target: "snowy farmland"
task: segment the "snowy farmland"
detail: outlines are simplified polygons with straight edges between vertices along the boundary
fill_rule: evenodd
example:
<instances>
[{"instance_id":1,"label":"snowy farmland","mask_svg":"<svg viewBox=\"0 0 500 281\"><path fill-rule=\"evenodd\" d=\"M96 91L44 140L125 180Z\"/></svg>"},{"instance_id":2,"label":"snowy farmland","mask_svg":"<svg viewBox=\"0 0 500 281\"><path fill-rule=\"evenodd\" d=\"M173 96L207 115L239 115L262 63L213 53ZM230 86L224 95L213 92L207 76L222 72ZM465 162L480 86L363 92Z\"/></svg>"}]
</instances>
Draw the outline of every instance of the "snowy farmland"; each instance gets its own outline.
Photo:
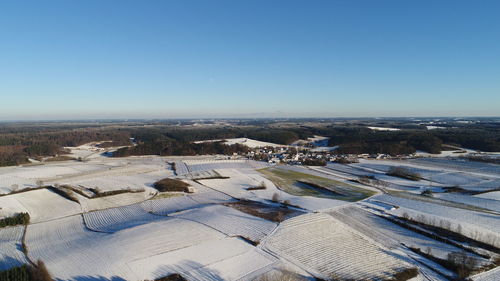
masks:
<instances>
[{"instance_id":1,"label":"snowy farmland","mask_svg":"<svg viewBox=\"0 0 500 281\"><path fill-rule=\"evenodd\" d=\"M403 261L397 259L385 252L388 251L375 244L327 214L308 214L290 219L281 224L275 233L264 242L264 247L270 251L283 256L293 262L298 264L306 270L326 279L357 280L365 280L389 277L391 273L410 266Z\"/></svg>"},{"instance_id":2,"label":"snowy farmland","mask_svg":"<svg viewBox=\"0 0 500 281\"><path fill-rule=\"evenodd\" d=\"M32 166L0 168L0 222L26 212L31 219L26 226L8 224L0 228L0 271L42 260L55 280L153 280L172 274L180 274L188 280L255 280L283 270L294 272L307 279L348 280L386 279L401 271L416 268L417 280L445 280L457 276L453 270L409 249L422 249L440 260L467 247L469 255L484 266L497 257L500 238L489 245L475 245L472 240L487 243L500 232L500 197L495 189L500 177L497 165L455 162L451 160L363 160L359 163L346 165L329 163L327 167L271 166L267 163L244 159L234 160L208 156L176 157L147 156L120 158L109 158L96 151L87 151L82 147L72 152L85 157L85 161L69 161L37 164ZM460 230L469 240L461 245L459 240L433 239L426 234L393 222L404 217L448 226L454 232L460 224ZM154 183L165 178L179 180L190 186L189 191L158 191ZM419 181L385 175L392 166L402 166L423 176ZM479 267L473 271L473 280L496 280L498 270L481 273ZM357 180L361 177L378 180L377 184ZM419 195L425 189L433 190L430 196ZM445 187L461 186L450 191Z\"/></svg>"}]
</instances>

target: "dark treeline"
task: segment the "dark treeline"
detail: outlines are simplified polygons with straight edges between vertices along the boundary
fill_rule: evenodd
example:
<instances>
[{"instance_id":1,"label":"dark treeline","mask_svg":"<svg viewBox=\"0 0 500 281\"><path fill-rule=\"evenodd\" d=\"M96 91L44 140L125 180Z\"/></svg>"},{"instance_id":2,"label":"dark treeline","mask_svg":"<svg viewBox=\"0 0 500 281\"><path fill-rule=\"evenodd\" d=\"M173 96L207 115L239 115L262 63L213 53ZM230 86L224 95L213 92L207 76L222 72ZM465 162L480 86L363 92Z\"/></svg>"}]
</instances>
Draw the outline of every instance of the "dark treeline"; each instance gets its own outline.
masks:
<instances>
[{"instance_id":1,"label":"dark treeline","mask_svg":"<svg viewBox=\"0 0 500 281\"><path fill-rule=\"evenodd\" d=\"M431 133L426 131L408 130L410 131L376 131L365 128L335 128L331 135L330 142L330 146L341 145L337 152L343 154L357 154L366 153L370 154L383 153L393 155L401 155L413 153L417 150L433 153L439 153L442 149L442 140Z\"/></svg>"},{"instance_id":2,"label":"dark treeline","mask_svg":"<svg viewBox=\"0 0 500 281\"><path fill-rule=\"evenodd\" d=\"M204 128L196 129L188 129L184 128L172 129L167 129L163 133L156 132L156 136L157 138L159 133L166 137L180 141L187 141L185 142L193 141L218 139L237 138L242 138L242 137L254 139L262 141L286 145L305 137L312 136L307 130L297 128L285 129L278 129L266 127L263 127L238 127L216 128L208 129ZM137 136L139 139L146 140L143 134L139 133ZM144 132L149 135L152 132ZM151 139L151 136L146 137Z\"/></svg>"},{"instance_id":3,"label":"dark treeline","mask_svg":"<svg viewBox=\"0 0 500 281\"><path fill-rule=\"evenodd\" d=\"M225 128L170 128L138 129L131 130L130 135L136 140L137 146L122 148L115 152L113 156L122 157L132 155L160 155L164 156L173 155L188 155L221 154L230 155L234 153L245 153L249 151L248 147L239 144L227 145L220 141L200 143L193 143L196 141L205 140L224 139L245 137L262 141L271 142L281 144L289 144L301 138L304 133L300 130L289 130L269 128L256 128L252 127L248 128L229 127Z\"/></svg>"},{"instance_id":4,"label":"dark treeline","mask_svg":"<svg viewBox=\"0 0 500 281\"><path fill-rule=\"evenodd\" d=\"M393 155L404 155L420 150L432 153L439 153L442 149L442 144L448 144L485 151L500 151L500 125L496 123L459 124L455 123L446 129L428 130L413 124L401 122L392 124L405 129L398 131L374 131L364 126L379 125L368 120L355 124L347 122L334 124L318 123L312 126L307 123L281 124L268 120L256 120L224 126L204 127L195 127L193 121L164 122L104 123L61 124L57 123L29 124L0 124L0 166L15 165L26 163L29 157L53 156L64 153L62 148L66 146L75 146L94 141L113 141L102 146L122 146L130 145L130 137L134 138L137 146L118 150L115 156L140 155L148 154L161 155L232 154L246 152L247 148L240 145L228 146L218 142L194 144L194 141L245 137L262 141L280 144L287 144L316 135L330 137L329 146L339 145L337 152L341 154L382 153Z\"/></svg>"},{"instance_id":5,"label":"dark treeline","mask_svg":"<svg viewBox=\"0 0 500 281\"><path fill-rule=\"evenodd\" d=\"M338 152L355 154L366 153L372 154L377 153L384 153L394 155L401 155L415 152L417 150L433 153L439 153L442 149L442 144L449 144L471 149L486 151L500 151L500 129L489 128L487 129L453 129L427 131L423 130L385 131L375 131L365 128L334 128L330 133L324 135L331 136L330 145L340 145Z\"/></svg>"},{"instance_id":6,"label":"dark treeline","mask_svg":"<svg viewBox=\"0 0 500 281\"><path fill-rule=\"evenodd\" d=\"M63 129L45 128L45 130L37 129L31 132L29 127L23 132L12 132L8 131L4 128L4 133L0 134L0 166L16 165L28 162L28 157L36 158L43 156L53 156L64 153L63 147L68 146L76 146L94 141L107 140L113 141L115 145L130 145L129 133L117 129L105 130L93 128L79 129Z\"/></svg>"},{"instance_id":7,"label":"dark treeline","mask_svg":"<svg viewBox=\"0 0 500 281\"><path fill-rule=\"evenodd\" d=\"M174 155L178 156L183 155L193 155L216 154L221 154L230 155L234 153L245 153L249 151L248 147L238 144L230 145L226 145L222 142L217 142L197 143L165 139L165 140L150 141L142 142L135 146L131 147L125 147L118 150L112 155L116 157L122 157L134 155L151 155L170 156Z\"/></svg>"}]
</instances>

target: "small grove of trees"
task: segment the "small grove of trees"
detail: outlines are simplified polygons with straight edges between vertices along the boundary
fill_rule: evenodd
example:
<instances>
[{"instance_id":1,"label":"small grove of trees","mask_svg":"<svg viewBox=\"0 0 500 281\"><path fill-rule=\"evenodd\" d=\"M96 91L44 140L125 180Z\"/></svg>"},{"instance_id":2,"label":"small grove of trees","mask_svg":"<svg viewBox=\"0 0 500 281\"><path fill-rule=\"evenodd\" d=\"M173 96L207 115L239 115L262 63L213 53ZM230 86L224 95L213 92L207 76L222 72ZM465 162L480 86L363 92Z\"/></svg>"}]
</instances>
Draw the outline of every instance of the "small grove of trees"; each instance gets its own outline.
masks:
<instances>
[{"instance_id":1,"label":"small grove of trees","mask_svg":"<svg viewBox=\"0 0 500 281\"><path fill-rule=\"evenodd\" d=\"M153 280L156 281L186 281L186 280L182 275L178 274L170 274L170 275ZM149 280L144 280L147 281Z\"/></svg>"},{"instance_id":2,"label":"small grove of trees","mask_svg":"<svg viewBox=\"0 0 500 281\"><path fill-rule=\"evenodd\" d=\"M179 156L184 155L209 155L218 154L231 155L235 153L242 154L249 152L250 150L247 146L239 144L227 145L222 142L215 142L197 143L168 139L157 140L145 141L133 147L126 147L119 149L113 153L113 157L124 157L134 155L155 155L166 156L175 155Z\"/></svg>"},{"instance_id":3,"label":"small grove of trees","mask_svg":"<svg viewBox=\"0 0 500 281\"><path fill-rule=\"evenodd\" d=\"M363 175L358 177L358 182L363 184L372 186L381 187L387 187L388 184L385 182L381 180L376 179L374 176L369 176Z\"/></svg>"},{"instance_id":4,"label":"small grove of trees","mask_svg":"<svg viewBox=\"0 0 500 281\"><path fill-rule=\"evenodd\" d=\"M326 166L327 163L326 160L322 159L311 159L309 158L302 161L303 166L304 165L311 166Z\"/></svg>"},{"instance_id":5,"label":"small grove of trees","mask_svg":"<svg viewBox=\"0 0 500 281\"><path fill-rule=\"evenodd\" d=\"M418 269L416 268L408 268L394 274L390 281L405 281L413 278L417 276L418 274Z\"/></svg>"},{"instance_id":6,"label":"small grove of trees","mask_svg":"<svg viewBox=\"0 0 500 281\"><path fill-rule=\"evenodd\" d=\"M39 259L35 266L31 265L26 265L26 264L16 267L14 267L4 271L0 271L0 281L53 281L51 276L44 263Z\"/></svg>"},{"instance_id":7,"label":"small grove of trees","mask_svg":"<svg viewBox=\"0 0 500 281\"><path fill-rule=\"evenodd\" d=\"M421 175L419 173L415 172L412 171L407 168L403 167L391 167L387 173L386 174L390 176L393 176L407 179L415 181L417 181L421 179Z\"/></svg>"},{"instance_id":8,"label":"small grove of trees","mask_svg":"<svg viewBox=\"0 0 500 281\"><path fill-rule=\"evenodd\" d=\"M158 190L160 192L189 192L189 184L180 180L168 178L166 178L161 180L154 183L154 188Z\"/></svg>"},{"instance_id":9,"label":"small grove of trees","mask_svg":"<svg viewBox=\"0 0 500 281\"><path fill-rule=\"evenodd\" d=\"M453 269L457 274L459 278L463 279L469 276L473 272L477 265L477 261L475 258L468 255L464 252L452 252L447 254L447 260L449 267Z\"/></svg>"},{"instance_id":10,"label":"small grove of trees","mask_svg":"<svg viewBox=\"0 0 500 281\"><path fill-rule=\"evenodd\" d=\"M25 225L29 223L30 219L30 217L28 213L20 213L10 217L8 217L0 220L0 227L12 226L17 225Z\"/></svg>"},{"instance_id":11,"label":"small grove of trees","mask_svg":"<svg viewBox=\"0 0 500 281\"><path fill-rule=\"evenodd\" d=\"M410 248L411 250L431 260L452 271L456 273L459 280L467 280L466 278L472 274L478 265L478 261L473 257L469 255L464 251L460 252L452 252L448 253L446 259L439 258L428 253L422 251L418 248Z\"/></svg>"}]
</instances>

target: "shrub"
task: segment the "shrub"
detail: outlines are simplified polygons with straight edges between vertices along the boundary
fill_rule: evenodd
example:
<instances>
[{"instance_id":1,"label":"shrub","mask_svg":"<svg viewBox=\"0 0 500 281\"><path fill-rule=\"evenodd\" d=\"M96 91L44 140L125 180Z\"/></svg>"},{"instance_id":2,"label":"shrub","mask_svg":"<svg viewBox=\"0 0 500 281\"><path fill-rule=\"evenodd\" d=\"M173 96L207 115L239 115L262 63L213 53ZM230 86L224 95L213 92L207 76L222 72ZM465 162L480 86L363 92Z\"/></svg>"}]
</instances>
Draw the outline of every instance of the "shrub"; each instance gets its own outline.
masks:
<instances>
[{"instance_id":1,"label":"shrub","mask_svg":"<svg viewBox=\"0 0 500 281\"><path fill-rule=\"evenodd\" d=\"M109 196L116 195L124 193L135 193L144 192L144 189L130 190L132 189L123 189L106 191L102 191L98 188L89 188L87 189L94 193L94 196L90 197L93 198L104 197Z\"/></svg>"},{"instance_id":2,"label":"shrub","mask_svg":"<svg viewBox=\"0 0 500 281\"><path fill-rule=\"evenodd\" d=\"M418 173L410 171L408 168L402 167L391 167L389 171L388 170L387 175L403 178L415 181L417 181L421 179L421 175Z\"/></svg>"},{"instance_id":3,"label":"shrub","mask_svg":"<svg viewBox=\"0 0 500 281\"><path fill-rule=\"evenodd\" d=\"M308 159L310 158L303 160L302 164L308 166L326 166L327 164L326 160L322 159Z\"/></svg>"},{"instance_id":4,"label":"shrub","mask_svg":"<svg viewBox=\"0 0 500 281\"><path fill-rule=\"evenodd\" d=\"M53 281L51 276L44 264L40 259L35 266L25 264L17 267L14 267L4 271L0 271L0 281Z\"/></svg>"},{"instance_id":5,"label":"shrub","mask_svg":"<svg viewBox=\"0 0 500 281\"><path fill-rule=\"evenodd\" d=\"M189 192L188 187L191 186L187 183L180 180L168 178L166 178L161 180L154 183L154 188L161 192L168 192L166 191L175 192Z\"/></svg>"},{"instance_id":6,"label":"shrub","mask_svg":"<svg viewBox=\"0 0 500 281\"><path fill-rule=\"evenodd\" d=\"M278 203L279 203L280 199L280 197L278 193L274 193L272 197L271 201Z\"/></svg>"},{"instance_id":7,"label":"shrub","mask_svg":"<svg viewBox=\"0 0 500 281\"><path fill-rule=\"evenodd\" d=\"M14 216L5 218L0 220L0 227L12 226L17 225L24 225L29 223L30 217L28 213L19 213L15 215Z\"/></svg>"},{"instance_id":8,"label":"shrub","mask_svg":"<svg viewBox=\"0 0 500 281\"><path fill-rule=\"evenodd\" d=\"M285 270L281 271L280 271L269 274L269 273L257 279L259 281L293 281L308 280L308 279L296 273L290 271Z\"/></svg>"},{"instance_id":9,"label":"shrub","mask_svg":"<svg viewBox=\"0 0 500 281\"><path fill-rule=\"evenodd\" d=\"M407 268L402 271L395 273L392 279L389 280L393 281L405 281L413 278L417 276L418 274L418 269L416 268Z\"/></svg>"},{"instance_id":10,"label":"shrub","mask_svg":"<svg viewBox=\"0 0 500 281\"><path fill-rule=\"evenodd\" d=\"M186 279L179 274L169 274L171 275L157 279L154 280L156 281L186 281Z\"/></svg>"},{"instance_id":11,"label":"shrub","mask_svg":"<svg viewBox=\"0 0 500 281\"><path fill-rule=\"evenodd\" d=\"M432 197L433 195L432 191L428 189L427 189L423 191L422 190L421 195L426 196Z\"/></svg>"},{"instance_id":12,"label":"shrub","mask_svg":"<svg viewBox=\"0 0 500 281\"><path fill-rule=\"evenodd\" d=\"M31 280L36 281L53 281L53 280L43 261L39 260L38 259L36 266L37 267L31 267Z\"/></svg>"}]
</instances>

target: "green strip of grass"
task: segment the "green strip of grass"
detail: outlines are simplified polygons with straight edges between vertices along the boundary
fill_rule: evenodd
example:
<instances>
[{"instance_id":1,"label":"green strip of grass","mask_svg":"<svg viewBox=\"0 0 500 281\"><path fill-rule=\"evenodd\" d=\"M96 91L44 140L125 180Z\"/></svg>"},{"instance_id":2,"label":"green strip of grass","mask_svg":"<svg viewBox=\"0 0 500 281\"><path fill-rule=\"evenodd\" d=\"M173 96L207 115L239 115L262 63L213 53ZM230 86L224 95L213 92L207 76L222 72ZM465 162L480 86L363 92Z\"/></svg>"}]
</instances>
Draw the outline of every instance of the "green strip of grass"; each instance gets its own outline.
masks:
<instances>
[{"instance_id":1,"label":"green strip of grass","mask_svg":"<svg viewBox=\"0 0 500 281\"><path fill-rule=\"evenodd\" d=\"M372 191L357 187L338 181L318 176L300 172L276 168L265 168L258 171L284 191L293 195L302 196L312 196L324 198L329 198L347 201L358 201L373 195L376 194Z\"/></svg>"}]
</instances>

